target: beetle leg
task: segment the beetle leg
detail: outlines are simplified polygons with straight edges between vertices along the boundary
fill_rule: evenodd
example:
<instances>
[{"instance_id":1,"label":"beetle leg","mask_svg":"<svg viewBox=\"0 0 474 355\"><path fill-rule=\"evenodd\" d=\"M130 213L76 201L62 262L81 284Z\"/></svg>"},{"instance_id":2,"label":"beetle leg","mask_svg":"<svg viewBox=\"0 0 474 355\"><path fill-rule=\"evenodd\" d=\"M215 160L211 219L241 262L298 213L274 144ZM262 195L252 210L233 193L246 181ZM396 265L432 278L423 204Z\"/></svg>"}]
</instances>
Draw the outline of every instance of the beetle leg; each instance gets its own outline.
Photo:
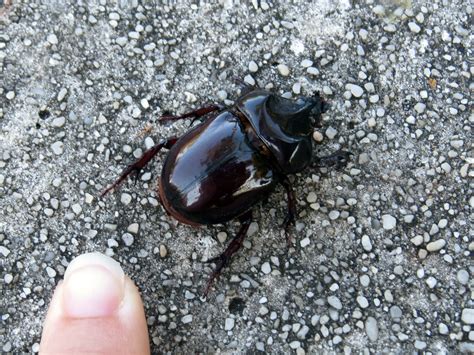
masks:
<instances>
[{"instance_id":1,"label":"beetle leg","mask_svg":"<svg viewBox=\"0 0 474 355\"><path fill-rule=\"evenodd\" d=\"M248 211L238 219L241 221L241 226L236 236L232 240L223 253L219 256L215 258L210 259L208 262L216 263L216 266L209 279L205 289L204 294L206 297L211 287L214 282L220 275L224 267L228 265L232 256L242 247L243 243L250 225L252 221L252 212Z\"/></svg>"},{"instance_id":2,"label":"beetle leg","mask_svg":"<svg viewBox=\"0 0 474 355\"><path fill-rule=\"evenodd\" d=\"M288 209L287 214L282 225L284 228L287 242L287 246L290 247L291 245L291 236L289 233L289 229L290 225L295 225L296 207L296 199L294 191L290 182L287 176L283 176L281 182L287 193L287 197Z\"/></svg>"},{"instance_id":3,"label":"beetle leg","mask_svg":"<svg viewBox=\"0 0 474 355\"><path fill-rule=\"evenodd\" d=\"M330 155L325 157L317 158L316 165L318 167L322 167L326 168L330 167L334 167L338 169L342 168L347 165L348 162L350 157L355 154L350 152L342 150L340 150Z\"/></svg>"},{"instance_id":4,"label":"beetle leg","mask_svg":"<svg viewBox=\"0 0 474 355\"><path fill-rule=\"evenodd\" d=\"M124 170L119 177L113 184L108 187L101 193L100 197L104 196L112 190L119 186L130 174L134 173L136 174L136 178L138 181L139 173L157 153L163 148L169 149L175 144L178 139L177 137L173 137L161 141L157 144L151 148L146 151L139 159L130 165L126 168Z\"/></svg>"},{"instance_id":5,"label":"beetle leg","mask_svg":"<svg viewBox=\"0 0 474 355\"><path fill-rule=\"evenodd\" d=\"M221 110L224 108L223 107L219 105L211 104L211 105L200 108L189 112L179 116L171 115L164 115L159 118L159 121L165 122L174 121L187 118L193 118L193 121L210 113L216 111Z\"/></svg>"}]
</instances>

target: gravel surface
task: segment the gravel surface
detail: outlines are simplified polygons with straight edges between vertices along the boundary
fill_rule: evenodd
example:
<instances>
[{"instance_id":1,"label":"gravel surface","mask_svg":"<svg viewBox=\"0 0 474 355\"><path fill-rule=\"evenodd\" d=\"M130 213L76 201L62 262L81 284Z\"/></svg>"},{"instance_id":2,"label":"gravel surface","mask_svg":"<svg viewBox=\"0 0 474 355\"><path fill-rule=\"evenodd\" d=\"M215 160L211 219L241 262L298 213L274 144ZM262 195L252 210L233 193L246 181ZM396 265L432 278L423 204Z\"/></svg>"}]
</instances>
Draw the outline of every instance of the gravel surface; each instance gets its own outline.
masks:
<instances>
[{"instance_id":1,"label":"gravel surface","mask_svg":"<svg viewBox=\"0 0 474 355\"><path fill-rule=\"evenodd\" d=\"M164 6L157 1L0 1L0 242L1 300L0 352L37 352L42 323L52 291L72 258L86 251L102 251L115 258L135 281L143 294L153 353L253 353L259 351L302 354L320 352L474 352L473 252L473 209L472 100L474 65L472 61L471 7L468 1L309 1L305 2L221 1ZM288 97L319 92L332 104L315 136L315 155L323 156L342 148L354 153L353 159L343 170L308 170L294 177L299 213L293 235L293 245L287 253L285 237L279 226L285 215L286 193L279 187L266 203L256 206L248 240L205 300L201 296L212 266L203 261L220 253L239 227L238 223L196 229L180 224L166 215L155 194L155 182L165 154L159 155L137 184L125 183L119 191L100 200L98 194L124 167L161 138L185 132L191 121L167 125L154 124L157 117L165 112L181 113L212 101L229 105L239 94L234 77L272 89Z\"/></svg>"}]
</instances>

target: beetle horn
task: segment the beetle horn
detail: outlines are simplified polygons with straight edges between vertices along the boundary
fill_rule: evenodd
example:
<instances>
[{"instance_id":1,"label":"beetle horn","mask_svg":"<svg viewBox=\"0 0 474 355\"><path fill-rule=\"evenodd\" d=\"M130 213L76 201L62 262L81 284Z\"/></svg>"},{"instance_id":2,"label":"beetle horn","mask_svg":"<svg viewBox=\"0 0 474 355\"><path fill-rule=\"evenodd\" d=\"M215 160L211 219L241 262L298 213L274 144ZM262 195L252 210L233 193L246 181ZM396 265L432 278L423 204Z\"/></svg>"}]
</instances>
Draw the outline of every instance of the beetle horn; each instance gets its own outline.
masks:
<instances>
[{"instance_id":1,"label":"beetle horn","mask_svg":"<svg viewBox=\"0 0 474 355\"><path fill-rule=\"evenodd\" d=\"M268 112L274 121L278 123L281 128L288 134L297 136L302 135L309 135L312 131L312 123L310 115L314 108L317 115L320 115L323 108L322 101L317 94L315 97L301 97L295 101L279 96L271 95L267 102L267 108Z\"/></svg>"}]
</instances>

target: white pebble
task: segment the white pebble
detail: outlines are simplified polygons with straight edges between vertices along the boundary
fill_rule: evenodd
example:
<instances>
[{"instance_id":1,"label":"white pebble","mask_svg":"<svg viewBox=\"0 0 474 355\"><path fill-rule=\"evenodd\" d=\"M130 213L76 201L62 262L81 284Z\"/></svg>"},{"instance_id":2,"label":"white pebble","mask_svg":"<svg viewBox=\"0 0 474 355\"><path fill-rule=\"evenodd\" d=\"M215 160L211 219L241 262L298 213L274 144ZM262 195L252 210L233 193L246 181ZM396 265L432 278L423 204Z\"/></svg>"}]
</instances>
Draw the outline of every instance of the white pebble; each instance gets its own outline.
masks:
<instances>
[{"instance_id":1,"label":"white pebble","mask_svg":"<svg viewBox=\"0 0 474 355\"><path fill-rule=\"evenodd\" d=\"M319 73L320 73L318 69L314 67L308 67L306 71L307 71L308 74L314 75L316 75L314 76L319 75Z\"/></svg>"},{"instance_id":2,"label":"white pebble","mask_svg":"<svg viewBox=\"0 0 474 355\"><path fill-rule=\"evenodd\" d=\"M334 220L335 220L340 216L340 212L336 210L331 210L329 213L329 219Z\"/></svg>"},{"instance_id":3,"label":"white pebble","mask_svg":"<svg viewBox=\"0 0 474 355\"><path fill-rule=\"evenodd\" d=\"M469 281L469 274L467 270L463 269L462 269L457 272L457 278L458 282L464 285L467 285Z\"/></svg>"},{"instance_id":4,"label":"white pebble","mask_svg":"<svg viewBox=\"0 0 474 355\"><path fill-rule=\"evenodd\" d=\"M46 266L46 271L48 275L50 278L54 278L56 275L57 274L55 270L52 268L48 266L47 268Z\"/></svg>"},{"instance_id":5,"label":"white pebble","mask_svg":"<svg viewBox=\"0 0 474 355\"><path fill-rule=\"evenodd\" d=\"M338 310L342 309L342 304L339 298L335 296L329 296L327 299L329 305Z\"/></svg>"},{"instance_id":6,"label":"white pebble","mask_svg":"<svg viewBox=\"0 0 474 355\"><path fill-rule=\"evenodd\" d=\"M58 44L58 39L56 35L54 34L49 34L47 37L47 41L51 44L56 45L54 44Z\"/></svg>"},{"instance_id":7,"label":"white pebble","mask_svg":"<svg viewBox=\"0 0 474 355\"><path fill-rule=\"evenodd\" d=\"M55 127L59 128L64 126L65 122L66 121L64 116L59 116L61 117L54 118L51 124L52 124L53 127Z\"/></svg>"},{"instance_id":8,"label":"white pebble","mask_svg":"<svg viewBox=\"0 0 474 355\"><path fill-rule=\"evenodd\" d=\"M15 98L15 92L13 91L9 91L8 93L7 91L6 98L9 100L11 100Z\"/></svg>"},{"instance_id":9,"label":"white pebble","mask_svg":"<svg viewBox=\"0 0 474 355\"><path fill-rule=\"evenodd\" d=\"M372 250L372 246L371 241L368 235L363 235L361 240L362 246L365 251L370 251Z\"/></svg>"},{"instance_id":10,"label":"white pebble","mask_svg":"<svg viewBox=\"0 0 474 355\"><path fill-rule=\"evenodd\" d=\"M306 200L307 200L308 203L315 203L317 200L317 194L315 192L311 191L307 196Z\"/></svg>"},{"instance_id":11,"label":"white pebble","mask_svg":"<svg viewBox=\"0 0 474 355\"><path fill-rule=\"evenodd\" d=\"M130 194L126 193L122 193L121 196L121 201L124 205L128 205L132 200L132 196Z\"/></svg>"},{"instance_id":12,"label":"white pebble","mask_svg":"<svg viewBox=\"0 0 474 355\"><path fill-rule=\"evenodd\" d=\"M78 203L76 203L71 206L71 207L73 211L76 215L78 215L82 212L82 208L80 204Z\"/></svg>"},{"instance_id":13,"label":"white pebble","mask_svg":"<svg viewBox=\"0 0 474 355\"><path fill-rule=\"evenodd\" d=\"M349 89L352 95L358 98L362 96L364 92L363 88L358 85L354 84L350 84Z\"/></svg>"},{"instance_id":14,"label":"white pebble","mask_svg":"<svg viewBox=\"0 0 474 355\"><path fill-rule=\"evenodd\" d=\"M183 316L181 319L182 323L185 324L191 323L193 319L193 316L188 314L188 315Z\"/></svg>"},{"instance_id":15,"label":"white pebble","mask_svg":"<svg viewBox=\"0 0 474 355\"><path fill-rule=\"evenodd\" d=\"M423 103L420 102L418 103L414 106L415 111L420 114L424 112L426 108L426 105Z\"/></svg>"},{"instance_id":16,"label":"white pebble","mask_svg":"<svg viewBox=\"0 0 474 355\"><path fill-rule=\"evenodd\" d=\"M301 83L298 82L296 83L292 86L292 91L297 95L299 95L301 92Z\"/></svg>"},{"instance_id":17,"label":"white pebble","mask_svg":"<svg viewBox=\"0 0 474 355\"><path fill-rule=\"evenodd\" d=\"M131 246L133 244L134 240L134 238L132 234L128 233L124 233L122 236L122 239L125 245L127 246Z\"/></svg>"},{"instance_id":18,"label":"white pebble","mask_svg":"<svg viewBox=\"0 0 474 355\"><path fill-rule=\"evenodd\" d=\"M58 93L57 98L58 102L60 102L64 99L68 92L66 88L62 88Z\"/></svg>"},{"instance_id":19,"label":"white pebble","mask_svg":"<svg viewBox=\"0 0 474 355\"><path fill-rule=\"evenodd\" d=\"M248 67L248 68L250 72L254 73L258 71L258 66L256 62L254 61L250 61Z\"/></svg>"},{"instance_id":20,"label":"white pebble","mask_svg":"<svg viewBox=\"0 0 474 355\"><path fill-rule=\"evenodd\" d=\"M253 77L249 74L244 77L244 82L252 86L256 85L255 84L255 81Z\"/></svg>"},{"instance_id":21,"label":"white pebble","mask_svg":"<svg viewBox=\"0 0 474 355\"><path fill-rule=\"evenodd\" d=\"M386 214L382 216L382 224L384 229L387 230L391 230L395 228L396 226L397 221L396 218L388 214Z\"/></svg>"},{"instance_id":22,"label":"white pebble","mask_svg":"<svg viewBox=\"0 0 474 355\"><path fill-rule=\"evenodd\" d=\"M313 61L312 61L308 59L304 59L301 63L301 66L305 68L311 67L313 65Z\"/></svg>"},{"instance_id":23,"label":"white pebble","mask_svg":"<svg viewBox=\"0 0 474 355\"><path fill-rule=\"evenodd\" d=\"M266 263L263 263L261 267L261 271L265 274L269 274L271 271L271 267L269 263L268 262L264 262Z\"/></svg>"},{"instance_id":24,"label":"white pebble","mask_svg":"<svg viewBox=\"0 0 474 355\"><path fill-rule=\"evenodd\" d=\"M474 324L474 309L472 308L464 308L462 311L461 320L466 324Z\"/></svg>"},{"instance_id":25,"label":"white pebble","mask_svg":"<svg viewBox=\"0 0 474 355\"><path fill-rule=\"evenodd\" d=\"M337 134L337 130L330 126L330 127L327 128L325 132L326 136L330 139L336 138L335 137Z\"/></svg>"},{"instance_id":26,"label":"white pebble","mask_svg":"<svg viewBox=\"0 0 474 355\"><path fill-rule=\"evenodd\" d=\"M416 122L416 118L413 116L411 115L407 117L406 120L407 123L410 124L414 125Z\"/></svg>"},{"instance_id":27,"label":"white pebble","mask_svg":"<svg viewBox=\"0 0 474 355\"><path fill-rule=\"evenodd\" d=\"M436 278L435 278L432 276L431 276L426 279L426 283L428 286L428 287L432 289L433 288L436 286L437 282Z\"/></svg>"},{"instance_id":28,"label":"white pebble","mask_svg":"<svg viewBox=\"0 0 474 355\"><path fill-rule=\"evenodd\" d=\"M229 331L233 329L235 324L235 320L232 318L226 318L225 321L225 325L224 329L227 331Z\"/></svg>"},{"instance_id":29,"label":"white pebble","mask_svg":"<svg viewBox=\"0 0 474 355\"><path fill-rule=\"evenodd\" d=\"M369 303L366 297L362 296L358 296L356 300L357 300L358 303L361 308L367 308L369 305Z\"/></svg>"},{"instance_id":30,"label":"white pebble","mask_svg":"<svg viewBox=\"0 0 474 355\"><path fill-rule=\"evenodd\" d=\"M418 25L414 22L410 22L409 21L408 26L411 32L415 33L419 33L421 29L419 25Z\"/></svg>"},{"instance_id":31,"label":"white pebble","mask_svg":"<svg viewBox=\"0 0 474 355\"><path fill-rule=\"evenodd\" d=\"M365 330L368 337L370 341L376 341L378 338L379 329L378 328L378 324L376 319L372 317L368 317L365 323Z\"/></svg>"},{"instance_id":32,"label":"white pebble","mask_svg":"<svg viewBox=\"0 0 474 355\"><path fill-rule=\"evenodd\" d=\"M144 109L148 109L149 107L149 103L147 99L146 98L142 98L144 99L141 99L140 103L141 105Z\"/></svg>"},{"instance_id":33,"label":"white pebble","mask_svg":"<svg viewBox=\"0 0 474 355\"><path fill-rule=\"evenodd\" d=\"M431 242L427 244L426 249L431 252L439 251L440 250L446 245L446 241L443 239L438 239L438 240Z\"/></svg>"},{"instance_id":34,"label":"white pebble","mask_svg":"<svg viewBox=\"0 0 474 355\"><path fill-rule=\"evenodd\" d=\"M310 240L307 236L306 238L302 239L300 242L301 247L304 248L310 244Z\"/></svg>"},{"instance_id":35,"label":"white pebble","mask_svg":"<svg viewBox=\"0 0 474 355\"><path fill-rule=\"evenodd\" d=\"M278 70L280 74L281 75L286 77L287 76L290 74L290 71L288 66L284 64L279 64L277 67Z\"/></svg>"},{"instance_id":36,"label":"white pebble","mask_svg":"<svg viewBox=\"0 0 474 355\"><path fill-rule=\"evenodd\" d=\"M11 274L5 274L4 278L4 282L7 284L10 284L13 280L13 275Z\"/></svg>"},{"instance_id":37,"label":"white pebble","mask_svg":"<svg viewBox=\"0 0 474 355\"><path fill-rule=\"evenodd\" d=\"M55 141L51 146L51 148L54 154L59 155L61 155L64 151L64 144L60 141Z\"/></svg>"},{"instance_id":38,"label":"white pebble","mask_svg":"<svg viewBox=\"0 0 474 355\"><path fill-rule=\"evenodd\" d=\"M137 223L133 223L131 224L127 227L127 231L133 234L137 234L139 229L139 224Z\"/></svg>"}]
</instances>

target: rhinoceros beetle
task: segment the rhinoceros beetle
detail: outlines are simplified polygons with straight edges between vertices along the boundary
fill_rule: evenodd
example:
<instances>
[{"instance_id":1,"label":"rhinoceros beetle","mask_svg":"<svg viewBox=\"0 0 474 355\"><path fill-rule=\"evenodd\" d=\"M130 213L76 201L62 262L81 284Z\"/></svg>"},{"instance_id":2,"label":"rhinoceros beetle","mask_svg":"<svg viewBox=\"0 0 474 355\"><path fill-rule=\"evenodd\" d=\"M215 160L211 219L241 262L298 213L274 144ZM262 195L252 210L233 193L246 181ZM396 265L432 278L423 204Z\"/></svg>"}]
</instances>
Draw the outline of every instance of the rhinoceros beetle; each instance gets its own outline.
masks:
<instances>
[{"instance_id":1,"label":"rhinoceros beetle","mask_svg":"<svg viewBox=\"0 0 474 355\"><path fill-rule=\"evenodd\" d=\"M287 175L303 171L312 161L312 136L313 130L327 106L318 93L311 97L301 97L296 100L290 100L266 90L248 87L229 109L214 105L203 107L179 116L166 115L161 117L160 121L169 121L187 118L197 119L206 116L202 123L192 128L182 136L164 139L148 150L135 162L127 167L113 184L103 191L101 197L114 189L132 173L138 174L163 147L169 150L163 165L157 189L158 196L167 213L179 221L193 226L217 224L238 218L241 224L239 231L221 255L211 260L216 266L207 284L205 294L235 253L240 249L252 221L252 208L270 194L279 183L286 189L288 205L283 225L285 231L295 222L296 208L296 198ZM351 153L340 151L328 157L319 159L319 165L344 165Z\"/></svg>"}]
</instances>

